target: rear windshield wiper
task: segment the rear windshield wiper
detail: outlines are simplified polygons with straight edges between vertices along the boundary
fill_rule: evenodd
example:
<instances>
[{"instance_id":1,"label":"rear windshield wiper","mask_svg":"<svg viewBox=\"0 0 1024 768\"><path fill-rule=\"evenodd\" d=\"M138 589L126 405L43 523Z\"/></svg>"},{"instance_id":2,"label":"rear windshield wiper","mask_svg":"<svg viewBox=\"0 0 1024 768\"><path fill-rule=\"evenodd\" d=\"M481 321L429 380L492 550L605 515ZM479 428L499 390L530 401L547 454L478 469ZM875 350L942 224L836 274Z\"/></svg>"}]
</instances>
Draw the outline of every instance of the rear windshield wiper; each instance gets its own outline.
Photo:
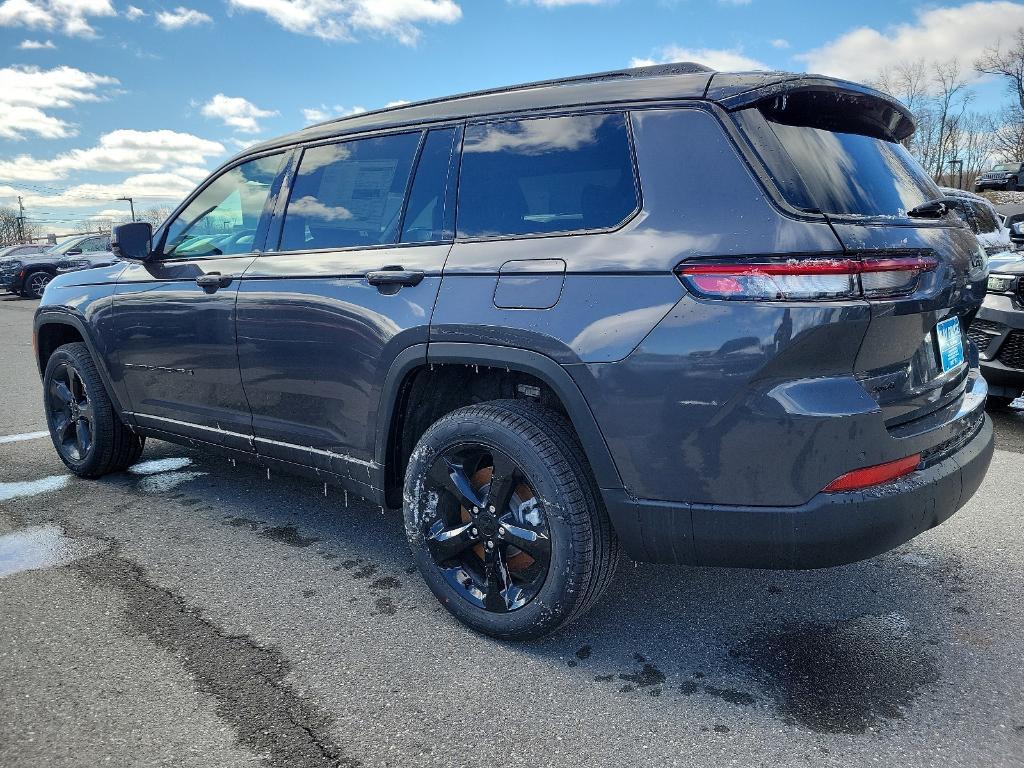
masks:
<instances>
[{"instance_id":1,"label":"rear windshield wiper","mask_svg":"<svg viewBox=\"0 0 1024 768\"><path fill-rule=\"evenodd\" d=\"M946 203L939 200L933 200L921 204L907 211L907 216L914 218L922 218L937 219L945 217L949 211L949 207Z\"/></svg>"}]
</instances>

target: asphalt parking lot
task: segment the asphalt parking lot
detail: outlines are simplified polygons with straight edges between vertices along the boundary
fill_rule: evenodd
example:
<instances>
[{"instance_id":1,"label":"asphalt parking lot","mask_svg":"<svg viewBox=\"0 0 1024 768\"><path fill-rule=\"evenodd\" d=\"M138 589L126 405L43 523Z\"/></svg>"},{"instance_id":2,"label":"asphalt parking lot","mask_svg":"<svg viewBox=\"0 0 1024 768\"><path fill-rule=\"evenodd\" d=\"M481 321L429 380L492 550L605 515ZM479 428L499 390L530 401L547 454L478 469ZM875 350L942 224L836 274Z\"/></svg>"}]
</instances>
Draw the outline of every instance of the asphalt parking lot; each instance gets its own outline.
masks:
<instances>
[{"instance_id":1,"label":"asphalt parking lot","mask_svg":"<svg viewBox=\"0 0 1024 768\"><path fill-rule=\"evenodd\" d=\"M0 443L0 766L325 766L1024 765L1024 410L997 415L998 449L985 486L952 520L895 551L863 563L818 572L729 571L626 563L601 605L566 631L538 643L510 645L473 635L441 609L413 569L398 516L308 483L152 440L134 470L90 483L70 477L44 436ZM35 302L0 298L0 437L45 430L29 333Z\"/></svg>"}]
</instances>

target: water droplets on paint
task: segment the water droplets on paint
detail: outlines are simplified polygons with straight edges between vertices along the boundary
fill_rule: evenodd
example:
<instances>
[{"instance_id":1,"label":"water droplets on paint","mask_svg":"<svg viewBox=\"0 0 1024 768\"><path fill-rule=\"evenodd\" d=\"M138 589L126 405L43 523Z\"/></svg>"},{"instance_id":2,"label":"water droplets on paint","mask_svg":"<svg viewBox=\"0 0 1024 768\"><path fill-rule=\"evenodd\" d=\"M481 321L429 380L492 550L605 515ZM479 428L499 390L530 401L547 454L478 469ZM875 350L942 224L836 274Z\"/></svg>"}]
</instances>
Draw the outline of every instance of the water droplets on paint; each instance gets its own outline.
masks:
<instances>
[{"instance_id":1,"label":"water droplets on paint","mask_svg":"<svg viewBox=\"0 0 1024 768\"><path fill-rule=\"evenodd\" d=\"M18 530L0 537L0 579L25 571L60 567L100 551L104 546L99 542L93 542L70 538L64 534L64 529L56 525L41 525Z\"/></svg>"}]
</instances>

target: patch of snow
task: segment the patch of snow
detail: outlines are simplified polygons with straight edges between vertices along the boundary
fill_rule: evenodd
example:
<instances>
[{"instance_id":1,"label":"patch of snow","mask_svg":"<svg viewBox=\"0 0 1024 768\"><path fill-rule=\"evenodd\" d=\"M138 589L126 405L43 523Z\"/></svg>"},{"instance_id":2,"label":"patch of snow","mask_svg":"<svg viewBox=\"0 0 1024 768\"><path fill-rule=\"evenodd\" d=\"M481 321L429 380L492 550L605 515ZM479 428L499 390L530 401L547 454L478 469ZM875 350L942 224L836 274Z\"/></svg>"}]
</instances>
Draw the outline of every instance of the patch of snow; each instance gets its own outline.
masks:
<instances>
[{"instance_id":1,"label":"patch of snow","mask_svg":"<svg viewBox=\"0 0 1024 768\"><path fill-rule=\"evenodd\" d=\"M71 479L71 475L55 475L32 481L5 483L0 483L0 501L6 501L17 498L32 496L63 489Z\"/></svg>"},{"instance_id":2,"label":"patch of snow","mask_svg":"<svg viewBox=\"0 0 1024 768\"><path fill-rule=\"evenodd\" d=\"M134 465L128 469L128 472L138 475L150 475L159 473L179 470L192 464L192 459L183 457L145 461Z\"/></svg>"}]
</instances>

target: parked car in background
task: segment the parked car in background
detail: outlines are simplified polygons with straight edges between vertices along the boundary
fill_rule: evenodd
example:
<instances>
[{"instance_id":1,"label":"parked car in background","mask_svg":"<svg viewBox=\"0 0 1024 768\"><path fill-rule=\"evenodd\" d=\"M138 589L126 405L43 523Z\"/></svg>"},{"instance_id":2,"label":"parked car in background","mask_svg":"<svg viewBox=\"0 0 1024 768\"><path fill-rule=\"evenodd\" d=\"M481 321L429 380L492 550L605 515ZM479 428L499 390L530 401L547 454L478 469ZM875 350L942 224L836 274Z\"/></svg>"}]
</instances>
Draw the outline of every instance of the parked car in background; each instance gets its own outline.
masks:
<instances>
[{"instance_id":1,"label":"parked car in background","mask_svg":"<svg viewBox=\"0 0 1024 768\"><path fill-rule=\"evenodd\" d=\"M967 333L979 349L981 369L989 385L989 403L996 407L1007 407L1024 392L1024 257L1009 254L991 260L986 297Z\"/></svg>"},{"instance_id":2,"label":"parked car in background","mask_svg":"<svg viewBox=\"0 0 1024 768\"><path fill-rule=\"evenodd\" d=\"M70 238L42 252L13 257L8 261L0 262L0 288L27 298L41 298L47 285L59 273L79 270L113 263L116 259L110 248L110 235L84 235Z\"/></svg>"},{"instance_id":3,"label":"parked car in background","mask_svg":"<svg viewBox=\"0 0 1024 768\"><path fill-rule=\"evenodd\" d=\"M52 247L48 242L34 244L24 244L12 245L0 248L0 262L6 259L42 252Z\"/></svg>"},{"instance_id":4,"label":"parked car in background","mask_svg":"<svg viewBox=\"0 0 1024 768\"><path fill-rule=\"evenodd\" d=\"M970 192L953 188L939 188L945 196L944 201L963 218L989 256L1009 250L1012 246L1009 229L1004 225L1004 218L986 198Z\"/></svg>"},{"instance_id":5,"label":"parked car in background","mask_svg":"<svg viewBox=\"0 0 1024 768\"><path fill-rule=\"evenodd\" d=\"M986 189L1005 190L1019 190L1024 189L1024 164L1017 162L1002 163L995 166L990 170L977 177L974 186L976 191L981 191Z\"/></svg>"},{"instance_id":6,"label":"parked car in background","mask_svg":"<svg viewBox=\"0 0 1024 768\"><path fill-rule=\"evenodd\" d=\"M413 104L332 121L253 146L218 169L156 229L138 222L115 229L116 251L126 263L55 277L37 311L34 330L47 420L56 452L73 473L90 478L125 469L138 459L146 436L208 447L273 469L301 473L404 512L406 534L420 573L445 608L480 632L509 640L547 634L586 612L610 582L621 550L634 560L741 567L818 569L881 554L944 521L975 494L993 456L993 430L984 408L987 388L961 326L985 298L986 261L973 234L938 201L942 193L901 143L914 131L914 119L902 104L879 91L830 78L779 73L721 74L695 64L674 64L544 82Z\"/></svg>"}]
</instances>

